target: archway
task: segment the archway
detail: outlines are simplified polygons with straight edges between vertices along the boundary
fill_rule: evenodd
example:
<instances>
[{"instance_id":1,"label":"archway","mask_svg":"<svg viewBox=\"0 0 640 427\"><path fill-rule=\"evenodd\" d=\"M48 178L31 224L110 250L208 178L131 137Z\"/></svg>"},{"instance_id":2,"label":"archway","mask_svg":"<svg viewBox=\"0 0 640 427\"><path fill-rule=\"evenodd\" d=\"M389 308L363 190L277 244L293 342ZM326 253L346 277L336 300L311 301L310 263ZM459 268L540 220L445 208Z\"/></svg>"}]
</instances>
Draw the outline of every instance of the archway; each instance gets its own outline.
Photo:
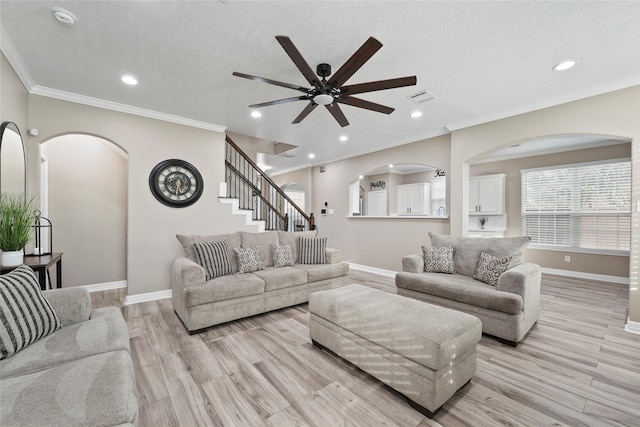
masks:
<instances>
[{"instance_id":1,"label":"archway","mask_svg":"<svg viewBox=\"0 0 640 427\"><path fill-rule=\"evenodd\" d=\"M41 163L41 211L53 224L53 247L55 252L64 252L63 287L88 285L96 289L126 287L127 273L127 198L128 154L113 142L100 137L84 134L67 134L47 139L40 146Z\"/></svg>"}]
</instances>

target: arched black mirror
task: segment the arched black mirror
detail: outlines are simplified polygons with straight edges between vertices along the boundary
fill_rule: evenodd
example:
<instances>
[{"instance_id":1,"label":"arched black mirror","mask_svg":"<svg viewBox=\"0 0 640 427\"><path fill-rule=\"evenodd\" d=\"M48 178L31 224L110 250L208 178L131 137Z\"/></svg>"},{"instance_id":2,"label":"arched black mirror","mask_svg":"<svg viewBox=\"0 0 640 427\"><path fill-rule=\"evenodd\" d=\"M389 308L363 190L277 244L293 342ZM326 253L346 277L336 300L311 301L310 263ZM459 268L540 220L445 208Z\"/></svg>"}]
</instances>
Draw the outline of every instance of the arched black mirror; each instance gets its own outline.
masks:
<instances>
[{"instance_id":1,"label":"arched black mirror","mask_svg":"<svg viewBox=\"0 0 640 427\"><path fill-rule=\"evenodd\" d=\"M20 132L17 125L12 122L3 122L0 129L0 193L5 193L22 194L26 193L26 176L25 151Z\"/></svg>"}]
</instances>

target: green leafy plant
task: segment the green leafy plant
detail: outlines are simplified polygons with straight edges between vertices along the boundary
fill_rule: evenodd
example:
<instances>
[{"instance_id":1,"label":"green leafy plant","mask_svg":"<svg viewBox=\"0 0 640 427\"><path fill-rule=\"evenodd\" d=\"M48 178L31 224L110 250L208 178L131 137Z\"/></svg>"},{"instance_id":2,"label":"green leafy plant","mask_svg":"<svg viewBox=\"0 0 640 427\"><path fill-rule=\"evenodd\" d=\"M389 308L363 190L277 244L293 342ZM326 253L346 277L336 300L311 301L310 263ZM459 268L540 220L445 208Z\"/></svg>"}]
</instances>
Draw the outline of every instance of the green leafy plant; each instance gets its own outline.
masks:
<instances>
[{"instance_id":1,"label":"green leafy plant","mask_svg":"<svg viewBox=\"0 0 640 427\"><path fill-rule=\"evenodd\" d=\"M12 251L21 251L30 239L31 229L35 218L34 211L35 197L28 199L22 194L10 194L4 193L0 195L0 248L3 252Z\"/></svg>"}]
</instances>

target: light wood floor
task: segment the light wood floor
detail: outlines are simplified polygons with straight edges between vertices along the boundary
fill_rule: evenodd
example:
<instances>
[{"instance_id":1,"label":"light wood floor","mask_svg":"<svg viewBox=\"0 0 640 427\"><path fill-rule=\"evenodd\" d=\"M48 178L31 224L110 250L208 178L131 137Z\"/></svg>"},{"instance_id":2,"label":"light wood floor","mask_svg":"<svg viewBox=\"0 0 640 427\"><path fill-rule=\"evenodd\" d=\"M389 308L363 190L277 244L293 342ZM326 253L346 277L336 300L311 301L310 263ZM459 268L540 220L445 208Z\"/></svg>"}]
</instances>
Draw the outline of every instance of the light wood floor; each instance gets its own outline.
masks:
<instances>
[{"instance_id":1,"label":"light wood floor","mask_svg":"<svg viewBox=\"0 0 640 427\"><path fill-rule=\"evenodd\" d=\"M409 406L401 396L368 375L340 359L313 347L308 336L308 313L306 304L214 327L197 335L190 336L174 313L169 299L122 307L130 331L132 355L136 369L141 426L368 426L559 426L640 426L640 336L623 331L628 299L628 286L548 276L542 276L542 313L537 324L517 348L508 347L485 335L478 344L478 370L471 382L450 399L433 419L429 420ZM351 281L395 293L393 279L361 272L351 272ZM109 291L92 294L95 306L122 305L123 293Z\"/></svg>"}]
</instances>

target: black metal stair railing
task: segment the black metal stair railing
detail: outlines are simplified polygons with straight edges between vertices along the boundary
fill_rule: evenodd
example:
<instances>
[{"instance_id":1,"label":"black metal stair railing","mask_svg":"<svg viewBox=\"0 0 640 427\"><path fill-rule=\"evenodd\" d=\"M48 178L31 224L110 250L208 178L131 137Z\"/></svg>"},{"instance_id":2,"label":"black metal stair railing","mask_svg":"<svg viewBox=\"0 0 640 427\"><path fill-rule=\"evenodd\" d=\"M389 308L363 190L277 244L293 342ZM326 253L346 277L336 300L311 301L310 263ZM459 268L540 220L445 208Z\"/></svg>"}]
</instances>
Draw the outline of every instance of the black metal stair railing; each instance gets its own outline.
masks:
<instances>
[{"instance_id":1,"label":"black metal stair railing","mask_svg":"<svg viewBox=\"0 0 640 427\"><path fill-rule=\"evenodd\" d=\"M239 200L239 209L253 210L253 219L265 221L265 230L299 231L316 229L313 213L307 214L294 202L227 136L225 152L225 177L227 188L226 197L235 198Z\"/></svg>"}]
</instances>

